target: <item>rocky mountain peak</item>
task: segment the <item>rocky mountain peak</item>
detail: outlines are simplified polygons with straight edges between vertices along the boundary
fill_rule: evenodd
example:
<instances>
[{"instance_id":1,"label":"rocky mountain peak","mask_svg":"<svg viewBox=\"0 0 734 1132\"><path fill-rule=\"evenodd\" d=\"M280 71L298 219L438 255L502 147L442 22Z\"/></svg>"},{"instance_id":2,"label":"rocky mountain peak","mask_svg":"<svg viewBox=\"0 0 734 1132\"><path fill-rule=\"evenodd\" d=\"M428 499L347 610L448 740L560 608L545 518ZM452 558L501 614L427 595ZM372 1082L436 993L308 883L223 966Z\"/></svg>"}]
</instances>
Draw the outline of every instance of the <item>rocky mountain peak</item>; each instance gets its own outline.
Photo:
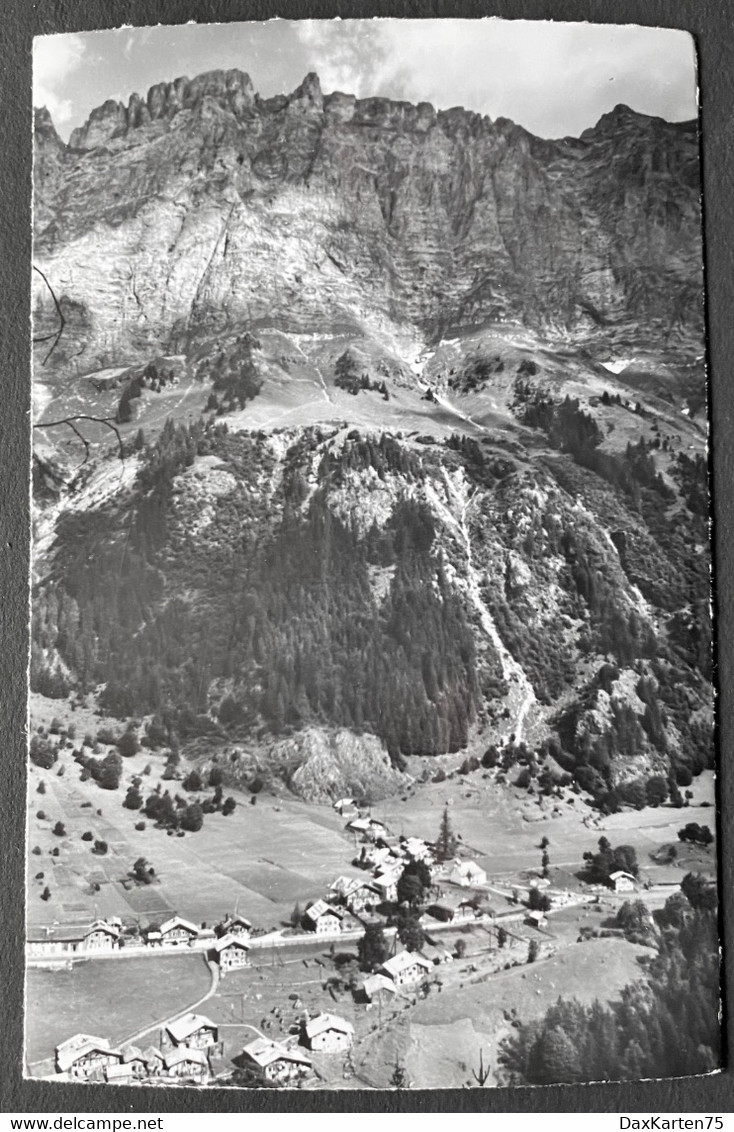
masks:
<instances>
[{"instance_id":1,"label":"rocky mountain peak","mask_svg":"<svg viewBox=\"0 0 734 1132\"><path fill-rule=\"evenodd\" d=\"M542 140L507 119L492 119L460 107L437 111L431 104L323 92L317 75L310 73L294 91L263 100L244 71L221 70L154 85L145 98L133 93L127 105L111 99L92 112L64 150L47 113L38 118L39 145L46 147L36 180L36 249L41 259L52 252L79 264L72 297L84 314L85 356L91 366L138 360L151 331L175 352L183 326L190 337L256 321L323 331L333 324L407 326L430 340L466 327L517 319L545 333L638 334L700 333L700 219L696 133L618 106L578 139ZM152 238L162 279L144 294L127 295L125 279L136 276L136 260L150 256ZM95 263L107 278L112 243L128 264L111 286L99 287Z\"/></svg>"}]
</instances>

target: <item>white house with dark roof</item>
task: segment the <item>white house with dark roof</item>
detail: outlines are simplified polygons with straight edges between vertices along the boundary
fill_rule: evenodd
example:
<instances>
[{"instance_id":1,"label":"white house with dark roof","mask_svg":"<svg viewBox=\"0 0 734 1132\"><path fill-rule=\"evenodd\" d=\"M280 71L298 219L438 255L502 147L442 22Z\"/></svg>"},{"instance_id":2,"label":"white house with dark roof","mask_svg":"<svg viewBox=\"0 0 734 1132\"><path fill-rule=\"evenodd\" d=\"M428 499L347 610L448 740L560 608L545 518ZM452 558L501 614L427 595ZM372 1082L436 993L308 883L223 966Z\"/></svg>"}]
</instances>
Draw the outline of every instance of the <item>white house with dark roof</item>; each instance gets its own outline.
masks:
<instances>
[{"instance_id":1,"label":"white house with dark roof","mask_svg":"<svg viewBox=\"0 0 734 1132\"><path fill-rule=\"evenodd\" d=\"M305 911L303 919L304 927L319 934L337 934L341 931L343 916L342 911L323 900L318 900Z\"/></svg>"},{"instance_id":2,"label":"white house with dark roof","mask_svg":"<svg viewBox=\"0 0 734 1132\"><path fill-rule=\"evenodd\" d=\"M358 809L354 798L342 798L332 802L333 809L338 812L341 816L350 818L358 816Z\"/></svg>"},{"instance_id":3,"label":"white house with dark roof","mask_svg":"<svg viewBox=\"0 0 734 1132\"><path fill-rule=\"evenodd\" d=\"M622 870L618 870L610 875L609 880L615 892L630 892L635 891L635 878L629 873Z\"/></svg>"},{"instance_id":4,"label":"white house with dark roof","mask_svg":"<svg viewBox=\"0 0 734 1132\"><path fill-rule=\"evenodd\" d=\"M174 915L159 926L160 946L168 946L183 947L188 946L196 940L199 934L199 927L195 924L178 915Z\"/></svg>"},{"instance_id":5,"label":"white house with dark roof","mask_svg":"<svg viewBox=\"0 0 734 1132\"><path fill-rule=\"evenodd\" d=\"M209 1077L210 1069L207 1056L203 1049L186 1046L180 1046L164 1053L162 1063L162 1072L167 1076L191 1079L199 1082L205 1080Z\"/></svg>"},{"instance_id":6,"label":"white house with dark roof","mask_svg":"<svg viewBox=\"0 0 734 1132\"><path fill-rule=\"evenodd\" d=\"M226 934L215 941L213 948L222 975L229 971L248 966L250 945L248 938L243 935Z\"/></svg>"},{"instance_id":7,"label":"white house with dark roof","mask_svg":"<svg viewBox=\"0 0 734 1132\"><path fill-rule=\"evenodd\" d=\"M380 893L374 886L371 880L341 876L329 887L329 893L335 898L342 901L353 912L361 912L367 905L380 903L381 898Z\"/></svg>"},{"instance_id":8,"label":"white house with dark roof","mask_svg":"<svg viewBox=\"0 0 734 1132\"><path fill-rule=\"evenodd\" d=\"M405 854L415 861L424 861L427 863L431 863L433 859L432 851L427 843L422 838L411 836L406 838L401 842L401 846Z\"/></svg>"},{"instance_id":9,"label":"white house with dark roof","mask_svg":"<svg viewBox=\"0 0 734 1132\"><path fill-rule=\"evenodd\" d=\"M78 1033L55 1048L55 1060L57 1071L77 1080L103 1079L104 1073L108 1066L121 1064L124 1056L120 1050L111 1048L108 1040Z\"/></svg>"},{"instance_id":10,"label":"white house with dark roof","mask_svg":"<svg viewBox=\"0 0 734 1132\"><path fill-rule=\"evenodd\" d=\"M218 1043L218 1029L217 1025L204 1016L190 1012L171 1022L165 1027L164 1034L168 1039L169 1043L175 1046L185 1046L196 1049L204 1049Z\"/></svg>"},{"instance_id":11,"label":"white house with dark roof","mask_svg":"<svg viewBox=\"0 0 734 1132\"><path fill-rule=\"evenodd\" d=\"M312 1051L327 1052L338 1052L348 1050L352 1046L354 1038L354 1026L349 1021L329 1013L322 1013L315 1017L308 1019L304 1026L304 1033L305 1043Z\"/></svg>"},{"instance_id":12,"label":"white house with dark roof","mask_svg":"<svg viewBox=\"0 0 734 1132\"><path fill-rule=\"evenodd\" d=\"M448 875L448 880L455 884L466 887L477 886L481 886L487 884L487 873L476 862L469 860L467 861L455 861Z\"/></svg>"},{"instance_id":13,"label":"white house with dark roof","mask_svg":"<svg viewBox=\"0 0 734 1132\"><path fill-rule=\"evenodd\" d=\"M386 830L385 824L370 816L371 817L360 817L352 818L347 824L346 828L353 833L373 838L384 834Z\"/></svg>"},{"instance_id":14,"label":"white house with dark roof","mask_svg":"<svg viewBox=\"0 0 734 1132\"><path fill-rule=\"evenodd\" d=\"M393 980L384 974L375 973L367 976L364 980L361 989L363 995L369 1003L382 994L396 995L396 986Z\"/></svg>"},{"instance_id":15,"label":"white house with dark roof","mask_svg":"<svg viewBox=\"0 0 734 1132\"><path fill-rule=\"evenodd\" d=\"M260 1037L244 1046L241 1057L242 1064L252 1069L267 1080L287 1083L303 1078L311 1071L311 1060L294 1049L288 1048L267 1038Z\"/></svg>"},{"instance_id":16,"label":"white house with dark roof","mask_svg":"<svg viewBox=\"0 0 734 1132\"><path fill-rule=\"evenodd\" d=\"M223 921L217 926L216 933L219 936L232 935L249 937L252 927L251 922L241 915L236 913L232 915L227 915Z\"/></svg>"},{"instance_id":17,"label":"white house with dark roof","mask_svg":"<svg viewBox=\"0 0 734 1132\"><path fill-rule=\"evenodd\" d=\"M383 974L392 980L396 987L414 983L425 977L433 966L432 962L417 953L411 952L406 950L397 954L380 966L378 973Z\"/></svg>"},{"instance_id":18,"label":"white house with dark roof","mask_svg":"<svg viewBox=\"0 0 734 1132\"><path fill-rule=\"evenodd\" d=\"M109 951L118 949L120 945L121 927L119 921L96 919L85 932L83 939L83 947L85 951Z\"/></svg>"},{"instance_id":19,"label":"white house with dark roof","mask_svg":"<svg viewBox=\"0 0 734 1132\"><path fill-rule=\"evenodd\" d=\"M399 864L386 863L377 868L371 882L370 882L381 894L383 900L393 902L397 900L397 894L398 884L403 872L403 866Z\"/></svg>"}]
</instances>

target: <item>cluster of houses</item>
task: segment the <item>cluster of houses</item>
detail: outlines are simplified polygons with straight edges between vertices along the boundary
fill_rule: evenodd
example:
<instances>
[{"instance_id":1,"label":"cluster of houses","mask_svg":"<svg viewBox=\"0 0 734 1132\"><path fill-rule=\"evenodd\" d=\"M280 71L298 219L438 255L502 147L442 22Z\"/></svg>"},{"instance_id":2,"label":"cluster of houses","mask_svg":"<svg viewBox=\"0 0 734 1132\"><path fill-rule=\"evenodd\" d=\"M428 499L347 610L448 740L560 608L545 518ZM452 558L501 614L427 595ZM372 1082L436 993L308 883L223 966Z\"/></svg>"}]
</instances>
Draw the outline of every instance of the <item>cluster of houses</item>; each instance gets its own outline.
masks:
<instances>
[{"instance_id":1,"label":"cluster of houses","mask_svg":"<svg viewBox=\"0 0 734 1132\"><path fill-rule=\"evenodd\" d=\"M211 1077L210 1055L219 1046L218 1027L206 1017L189 1013L167 1025L161 1032L159 1047L151 1046L142 1051L136 1046L129 1046L124 1049L112 1047L107 1039L83 1034L74 1035L56 1047L55 1062L57 1073L69 1080L123 1084L147 1082L163 1085L182 1081L205 1084Z\"/></svg>"},{"instance_id":2,"label":"cluster of houses","mask_svg":"<svg viewBox=\"0 0 734 1132\"><path fill-rule=\"evenodd\" d=\"M107 1039L80 1033L59 1044L55 1051L55 1069L63 1079L91 1083L138 1084L164 1085L183 1082L203 1085L213 1080L212 1057L223 1054L218 1025L205 1016L190 1012L164 1026L160 1033L159 1045L142 1050L132 1045L122 1048L113 1048ZM312 1073L312 1061L303 1049L324 1054L346 1052L351 1048L354 1038L354 1028L350 1022L330 1013L322 1013L315 1017L304 1016L299 1033L293 1040L277 1042L262 1035L246 1044L234 1060L236 1065L271 1083L290 1084Z\"/></svg>"},{"instance_id":3,"label":"cluster of houses","mask_svg":"<svg viewBox=\"0 0 734 1132\"><path fill-rule=\"evenodd\" d=\"M327 895L333 909L345 908L355 916L397 900L399 880L406 866L419 862L427 868L432 880L437 879L438 871L433 845L417 836L391 836L383 823L370 815L360 815L352 799L339 799L333 807L348 818L346 829L362 841L354 864L371 873L369 877L340 876L332 884ZM460 888L479 888L487 884L487 873L474 861L457 859L441 867L441 880ZM441 921L472 919L478 914L476 901L448 896L428 908L428 914Z\"/></svg>"},{"instance_id":4,"label":"cluster of houses","mask_svg":"<svg viewBox=\"0 0 734 1132\"><path fill-rule=\"evenodd\" d=\"M306 907L300 927L318 937L337 937L349 928L362 928L373 919L373 909L397 901L399 880L408 864L421 862L431 875L433 901L425 910L426 921L460 923L493 914L487 900L485 871L472 860L457 859L438 867L431 844L417 837L393 837L378 819L362 815L348 798L334 805L347 817L347 829L354 834L362 876L338 876L324 896ZM206 1084L218 1074L216 1060L223 1055L218 1025L202 1015L187 1013L162 1028L158 1046L115 1048L105 1039L79 1033L56 1048L56 1071L69 1080L161 1084L179 1082ZM98 919L68 945L86 955L109 953L123 946L151 949L199 948L219 967L220 975L249 966L253 931L251 923L236 911L209 929L178 915L130 935L119 918ZM345 1053L353 1045L354 1029L350 1022L328 1012L312 1018L305 1013L294 1033L279 1042L261 1033L243 1046L233 1064L269 1084L296 1085L314 1071L310 1054ZM356 993L368 1005L386 996L402 996L428 979L435 964L452 961L451 951L428 938L417 951L403 950L386 959L376 971L366 975ZM51 938L29 946L52 948L63 941ZM544 922L541 912L536 927Z\"/></svg>"}]
</instances>

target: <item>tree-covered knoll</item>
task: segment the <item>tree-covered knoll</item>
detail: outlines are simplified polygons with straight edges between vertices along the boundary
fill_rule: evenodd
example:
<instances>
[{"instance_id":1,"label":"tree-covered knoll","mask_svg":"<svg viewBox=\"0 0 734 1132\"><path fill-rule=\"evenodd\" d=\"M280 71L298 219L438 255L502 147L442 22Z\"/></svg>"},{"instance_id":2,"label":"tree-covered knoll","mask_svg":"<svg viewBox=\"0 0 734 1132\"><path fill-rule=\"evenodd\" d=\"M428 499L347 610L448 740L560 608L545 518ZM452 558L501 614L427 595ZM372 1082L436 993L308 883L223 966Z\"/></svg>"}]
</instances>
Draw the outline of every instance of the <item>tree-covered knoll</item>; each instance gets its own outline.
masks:
<instances>
[{"instance_id":1,"label":"tree-covered knoll","mask_svg":"<svg viewBox=\"0 0 734 1132\"><path fill-rule=\"evenodd\" d=\"M709 1073L720 1065L721 1037L719 1022L720 978L716 911L679 893L670 897L663 909L653 915L659 929L656 937L658 951L645 962L645 978L624 988L618 1002L606 1005L597 1000L590 1005L560 998L539 1021L520 1023L501 1046L499 1061L504 1084L541 1084L625 1080Z\"/></svg>"}]
</instances>

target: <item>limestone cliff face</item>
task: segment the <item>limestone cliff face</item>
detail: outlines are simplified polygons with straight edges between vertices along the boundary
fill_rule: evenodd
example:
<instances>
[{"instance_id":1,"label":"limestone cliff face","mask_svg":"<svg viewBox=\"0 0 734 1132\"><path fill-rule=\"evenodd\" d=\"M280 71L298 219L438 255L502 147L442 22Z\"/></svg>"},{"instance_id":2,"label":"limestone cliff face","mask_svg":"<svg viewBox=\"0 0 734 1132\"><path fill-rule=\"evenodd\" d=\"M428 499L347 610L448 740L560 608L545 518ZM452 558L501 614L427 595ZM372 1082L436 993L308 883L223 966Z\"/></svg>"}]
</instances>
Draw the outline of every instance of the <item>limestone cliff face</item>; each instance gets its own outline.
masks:
<instances>
[{"instance_id":1,"label":"limestone cliff face","mask_svg":"<svg viewBox=\"0 0 734 1132\"><path fill-rule=\"evenodd\" d=\"M407 331L432 340L460 328L510 320L550 334L692 341L701 335L701 279L697 144L694 124L673 125L620 107L578 138L544 142L505 120L492 121L459 108L437 113L432 106L323 93L314 74L290 95L262 100L246 74L229 70L158 85L126 105L107 101L63 146L46 111L38 112L36 127L36 260L67 305L67 331L50 364L84 371L138 360L153 348L183 353L194 340L243 326L267 325L296 330ZM52 299L39 282L35 305L39 327L52 318Z\"/></svg>"}]
</instances>

